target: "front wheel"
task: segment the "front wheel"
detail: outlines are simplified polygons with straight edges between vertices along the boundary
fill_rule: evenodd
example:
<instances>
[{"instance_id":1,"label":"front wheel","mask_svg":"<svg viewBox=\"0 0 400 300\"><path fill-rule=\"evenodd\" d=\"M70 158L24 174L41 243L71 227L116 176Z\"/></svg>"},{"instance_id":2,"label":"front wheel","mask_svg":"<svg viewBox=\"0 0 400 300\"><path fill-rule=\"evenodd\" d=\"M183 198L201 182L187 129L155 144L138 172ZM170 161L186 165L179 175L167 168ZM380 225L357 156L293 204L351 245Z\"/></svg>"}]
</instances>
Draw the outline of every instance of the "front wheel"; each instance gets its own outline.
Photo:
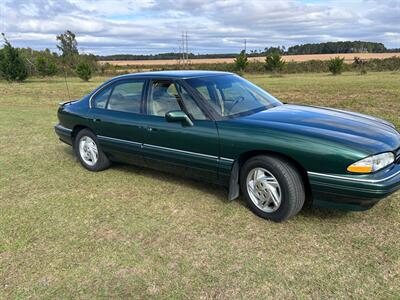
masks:
<instances>
[{"instance_id":1,"label":"front wheel","mask_svg":"<svg viewBox=\"0 0 400 300\"><path fill-rule=\"evenodd\" d=\"M74 145L74 149L77 156L82 165L87 169L91 171L100 171L105 169L110 166L110 161L101 149L96 136L94 133L87 129L82 129L84 130L79 131L75 139Z\"/></svg>"},{"instance_id":2,"label":"front wheel","mask_svg":"<svg viewBox=\"0 0 400 300\"><path fill-rule=\"evenodd\" d=\"M305 201L305 195L304 186L300 174L290 162L282 158L274 156L257 156L247 161L242 168L240 174L240 178L241 188L250 209L257 215L263 218L278 222L286 220L297 214L301 209Z\"/></svg>"}]
</instances>

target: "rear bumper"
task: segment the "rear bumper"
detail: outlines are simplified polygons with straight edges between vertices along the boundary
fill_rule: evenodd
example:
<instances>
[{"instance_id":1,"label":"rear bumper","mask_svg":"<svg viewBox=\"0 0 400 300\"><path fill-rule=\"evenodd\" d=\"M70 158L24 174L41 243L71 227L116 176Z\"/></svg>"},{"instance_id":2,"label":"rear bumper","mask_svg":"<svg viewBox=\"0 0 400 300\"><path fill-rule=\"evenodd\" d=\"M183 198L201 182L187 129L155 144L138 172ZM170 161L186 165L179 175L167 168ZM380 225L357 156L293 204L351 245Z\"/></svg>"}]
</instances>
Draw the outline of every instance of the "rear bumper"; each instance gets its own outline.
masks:
<instances>
[{"instance_id":1,"label":"rear bumper","mask_svg":"<svg viewBox=\"0 0 400 300\"><path fill-rule=\"evenodd\" d=\"M58 124L54 126L55 131L58 136L60 140L70 145L72 145L72 130L62 126L63 125Z\"/></svg>"},{"instance_id":2,"label":"rear bumper","mask_svg":"<svg viewBox=\"0 0 400 300\"><path fill-rule=\"evenodd\" d=\"M308 172L313 198L313 203L316 205L326 206L354 210L364 210L370 208L380 200L400 189L400 164L398 163L388 168L374 174L368 175L346 175L328 174L312 172Z\"/></svg>"}]
</instances>

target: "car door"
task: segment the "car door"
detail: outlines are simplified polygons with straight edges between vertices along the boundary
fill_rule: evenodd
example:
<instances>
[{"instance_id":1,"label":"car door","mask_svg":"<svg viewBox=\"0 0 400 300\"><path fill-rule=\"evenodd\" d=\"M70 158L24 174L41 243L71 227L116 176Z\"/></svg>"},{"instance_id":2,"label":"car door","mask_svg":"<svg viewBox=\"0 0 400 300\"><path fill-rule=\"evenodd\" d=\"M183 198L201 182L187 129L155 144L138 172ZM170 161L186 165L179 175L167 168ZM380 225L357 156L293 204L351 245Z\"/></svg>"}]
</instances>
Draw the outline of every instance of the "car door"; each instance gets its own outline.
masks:
<instances>
[{"instance_id":1,"label":"car door","mask_svg":"<svg viewBox=\"0 0 400 300\"><path fill-rule=\"evenodd\" d=\"M200 108L197 104L194 98L180 83L169 80L150 80L146 100L145 111L147 115L143 124L145 128L143 151L146 163L151 167L165 170L193 177L198 177L214 181L217 177L218 173L218 165L219 149L218 134L215 122L208 117ZM165 116L168 111L183 111L189 116L193 123L193 126L187 126L180 122L167 122Z\"/></svg>"},{"instance_id":2,"label":"car door","mask_svg":"<svg viewBox=\"0 0 400 300\"><path fill-rule=\"evenodd\" d=\"M143 101L147 83L145 79L121 79L104 88L96 94L92 100L92 127L97 135L104 152L112 159L122 161L130 162L139 165L145 165L142 153L142 145L144 136L142 122L145 117L143 107Z\"/></svg>"}]
</instances>

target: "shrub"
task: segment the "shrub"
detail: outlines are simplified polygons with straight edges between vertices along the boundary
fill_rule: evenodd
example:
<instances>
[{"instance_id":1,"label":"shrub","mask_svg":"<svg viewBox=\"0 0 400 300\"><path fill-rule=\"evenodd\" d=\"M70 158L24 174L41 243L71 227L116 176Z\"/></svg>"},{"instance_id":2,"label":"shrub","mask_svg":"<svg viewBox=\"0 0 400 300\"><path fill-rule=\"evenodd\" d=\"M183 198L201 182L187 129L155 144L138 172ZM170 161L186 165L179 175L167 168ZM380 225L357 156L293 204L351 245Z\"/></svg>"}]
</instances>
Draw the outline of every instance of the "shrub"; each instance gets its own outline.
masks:
<instances>
[{"instance_id":1,"label":"shrub","mask_svg":"<svg viewBox=\"0 0 400 300\"><path fill-rule=\"evenodd\" d=\"M104 75L107 69L111 69L111 66L108 62L104 64L100 64L99 70L101 75Z\"/></svg>"},{"instance_id":2,"label":"shrub","mask_svg":"<svg viewBox=\"0 0 400 300\"><path fill-rule=\"evenodd\" d=\"M26 64L20 55L18 49L14 48L6 38L4 34L2 34L4 39L4 47L0 53L0 75L9 82L14 81L21 81L25 80L28 76L28 70Z\"/></svg>"},{"instance_id":3,"label":"shrub","mask_svg":"<svg viewBox=\"0 0 400 300\"><path fill-rule=\"evenodd\" d=\"M328 67L329 71L334 75L338 75L342 73L344 68L344 58L336 57L334 58L329 60Z\"/></svg>"},{"instance_id":4,"label":"shrub","mask_svg":"<svg viewBox=\"0 0 400 300\"><path fill-rule=\"evenodd\" d=\"M47 72L48 76L53 76L57 74L58 70L57 64L52 60L50 58L48 61L47 68Z\"/></svg>"},{"instance_id":5,"label":"shrub","mask_svg":"<svg viewBox=\"0 0 400 300\"><path fill-rule=\"evenodd\" d=\"M240 73L244 72L248 64L249 63L246 55L245 50L242 50L239 55L235 58L234 63L235 63L236 71L240 72Z\"/></svg>"},{"instance_id":6,"label":"shrub","mask_svg":"<svg viewBox=\"0 0 400 300\"><path fill-rule=\"evenodd\" d=\"M299 62L291 61L287 62L285 66L285 72L290 74L293 73L308 73L310 72L315 73L328 72L328 63L327 61L317 60L311 60L307 61L303 61Z\"/></svg>"},{"instance_id":7,"label":"shrub","mask_svg":"<svg viewBox=\"0 0 400 300\"><path fill-rule=\"evenodd\" d=\"M274 73L278 72L282 72L283 68L285 64L280 53L279 52L275 52L266 56L265 69L268 71L274 72Z\"/></svg>"},{"instance_id":8,"label":"shrub","mask_svg":"<svg viewBox=\"0 0 400 300\"><path fill-rule=\"evenodd\" d=\"M78 77L85 81L89 81L90 77L91 79L92 71L90 65L86 62L81 62L79 63L78 63L75 70Z\"/></svg>"},{"instance_id":9,"label":"shrub","mask_svg":"<svg viewBox=\"0 0 400 300\"><path fill-rule=\"evenodd\" d=\"M57 72L57 67L54 61L42 55L37 57L35 63L36 69L39 75L43 77L48 76L54 76Z\"/></svg>"},{"instance_id":10,"label":"shrub","mask_svg":"<svg viewBox=\"0 0 400 300\"><path fill-rule=\"evenodd\" d=\"M395 71L400 70L400 57L389 57L391 58L379 59L370 59L366 64L367 69L370 71Z\"/></svg>"},{"instance_id":11,"label":"shrub","mask_svg":"<svg viewBox=\"0 0 400 300\"><path fill-rule=\"evenodd\" d=\"M365 61L358 57L354 57L353 66L354 66L356 70L358 70L361 75L363 75L367 73L367 71L365 67Z\"/></svg>"}]
</instances>

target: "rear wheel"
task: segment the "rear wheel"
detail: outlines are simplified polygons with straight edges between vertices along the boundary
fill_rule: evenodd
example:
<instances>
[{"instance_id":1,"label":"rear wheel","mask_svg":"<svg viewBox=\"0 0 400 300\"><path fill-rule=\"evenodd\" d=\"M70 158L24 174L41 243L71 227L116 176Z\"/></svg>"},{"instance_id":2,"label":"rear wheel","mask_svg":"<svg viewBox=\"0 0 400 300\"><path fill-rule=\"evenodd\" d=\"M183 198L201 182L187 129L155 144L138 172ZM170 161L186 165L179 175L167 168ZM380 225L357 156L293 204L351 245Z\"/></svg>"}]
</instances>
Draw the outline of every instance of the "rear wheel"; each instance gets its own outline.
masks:
<instances>
[{"instance_id":1,"label":"rear wheel","mask_svg":"<svg viewBox=\"0 0 400 300\"><path fill-rule=\"evenodd\" d=\"M305 195L304 186L300 175L294 166L288 161L282 158L275 156L257 156L247 161L242 168L240 174L241 174L240 181L242 191L251 210L260 217L277 222L281 222L294 216L301 210L305 200Z\"/></svg>"},{"instance_id":2,"label":"rear wheel","mask_svg":"<svg viewBox=\"0 0 400 300\"><path fill-rule=\"evenodd\" d=\"M87 169L91 171L100 171L105 169L110 166L110 161L101 149L96 136L93 132L87 129L82 129L84 130L79 131L75 139L74 146L74 150L79 160L83 166Z\"/></svg>"}]
</instances>

